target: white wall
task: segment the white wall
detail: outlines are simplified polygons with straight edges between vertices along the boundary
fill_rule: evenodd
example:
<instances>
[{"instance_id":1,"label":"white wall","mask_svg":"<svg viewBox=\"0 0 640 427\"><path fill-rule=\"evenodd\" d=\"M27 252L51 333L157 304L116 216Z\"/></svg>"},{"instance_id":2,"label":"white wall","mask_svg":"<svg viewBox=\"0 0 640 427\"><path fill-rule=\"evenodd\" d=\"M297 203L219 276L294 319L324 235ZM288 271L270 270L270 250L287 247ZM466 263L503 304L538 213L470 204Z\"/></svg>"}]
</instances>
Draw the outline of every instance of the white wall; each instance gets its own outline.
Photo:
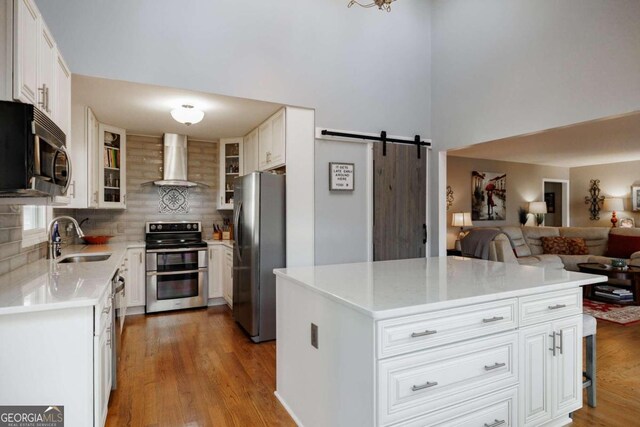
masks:
<instances>
[{"instance_id":1,"label":"white wall","mask_svg":"<svg viewBox=\"0 0 640 427\"><path fill-rule=\"evenodd\" d=\"M368 199L373 195L368 192L367 180L368 170L372 165L367 154L368 144L359 142L347 142L323 140L317 139L315 149L316 153L315 172L315 193L316 215L315 221L316 237L315 243L316 253L315 260L317 265L367 261L369 250L369 234L367 218L369 214L367 207ZM335 162L354 163L354 191L344 192L329 192L329 173L328 166L329 162Z\"/></svg>"},{"instance_id":2,"label":"white wall","mask_svg":"<svg viewBox=\"0 0 640 427\"><path fill-rule=\"evenodd\" d=\"M318 126L378 132L383 129L395 134L430 134L430 2L422 0L404 0L393 5L392 14L371 9L347 8L348 0L288 0L266 1L244 0L191 0L187 2L171 0L118 0L108 1L60 0L52 1L36 0L73 73L182 88L316 108Z\"/></svg>"},{"instance_id":3,"label":"white wall","mask_svg":"<svg viewBox=\"0 0 640 427\"><path fill-rule=\"evenodd\" d=\"M516 135L628 112L640 109L640 2L636 0L482 0L434 0L432 4L432 29L433 97L432 104L433 141L438 150L469 145L508 136Z\"/></svg>"}]
</instances>

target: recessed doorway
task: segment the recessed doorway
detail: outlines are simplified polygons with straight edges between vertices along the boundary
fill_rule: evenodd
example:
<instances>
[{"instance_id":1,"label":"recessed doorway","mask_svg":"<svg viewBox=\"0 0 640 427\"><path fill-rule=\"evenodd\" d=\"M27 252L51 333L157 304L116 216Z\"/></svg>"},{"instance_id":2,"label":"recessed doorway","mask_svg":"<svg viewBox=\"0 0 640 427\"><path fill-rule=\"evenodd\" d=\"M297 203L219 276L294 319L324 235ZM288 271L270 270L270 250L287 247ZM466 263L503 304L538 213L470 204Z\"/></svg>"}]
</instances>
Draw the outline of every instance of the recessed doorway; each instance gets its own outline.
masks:
<instances>
[{"instance_id":1,"label":"recessed doorway","mask_svg":"<svg viewBox=\"0 0 640 427\"><path fill-rule=\"evenodd\" d=\"M569 180L551 179L544 178L543 181L543 196L544 200L547 204L547 213L545 216L544 225L557 227L564 226L569 226L570 216L569 189Z\"/></svg>"}]
</instances>

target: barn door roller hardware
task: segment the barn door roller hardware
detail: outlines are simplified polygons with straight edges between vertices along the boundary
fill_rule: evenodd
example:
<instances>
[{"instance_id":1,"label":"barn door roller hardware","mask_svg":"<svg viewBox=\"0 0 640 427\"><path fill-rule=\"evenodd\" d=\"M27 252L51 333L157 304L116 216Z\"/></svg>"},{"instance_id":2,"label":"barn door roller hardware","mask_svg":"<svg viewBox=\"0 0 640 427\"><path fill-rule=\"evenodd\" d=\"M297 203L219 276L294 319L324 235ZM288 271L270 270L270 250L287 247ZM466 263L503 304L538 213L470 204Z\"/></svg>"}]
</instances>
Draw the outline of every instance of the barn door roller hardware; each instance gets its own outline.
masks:
<instances>
[{"instance_id":1,"label":"barn door roller hardware","mask_svg":"<svg viewBox=\"0 0 640 427\"><path fill-rule=\"evenodd\" d=\"M421 159L421 147L431 147L431 142L422 141L420 135L415 135L414 139L412 140L393 138L388 138L385 130L381 132L380 136L376 136L332 131L325 129L321 131L321 135L330 136L352 138L382 142L383 146L383 156L386 156L386 143L394 143L410 145L415 145L417 148L417 157Z\"/></svg>"}]
</instances>

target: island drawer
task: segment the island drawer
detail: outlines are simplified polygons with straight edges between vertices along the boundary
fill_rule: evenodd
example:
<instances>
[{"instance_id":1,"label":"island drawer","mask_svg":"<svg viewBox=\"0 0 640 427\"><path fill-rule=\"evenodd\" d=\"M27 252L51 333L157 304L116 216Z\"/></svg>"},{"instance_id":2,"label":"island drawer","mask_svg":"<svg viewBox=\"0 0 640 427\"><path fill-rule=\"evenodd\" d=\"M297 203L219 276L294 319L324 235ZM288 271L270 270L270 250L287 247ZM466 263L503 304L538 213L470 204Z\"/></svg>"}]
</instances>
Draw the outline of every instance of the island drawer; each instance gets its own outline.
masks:
<instances>
[{"instance_id":1,"label":"island drawer","mask_svg":"<svg viewBox=\"0 0 640 427\"><path fill-rule=\"evenodd\" d=\"M517 328L517 299L513 298L488 303L443 310L401 318L379 321L377 325L377 344L378 358L383 358L456 342Z\"/></svg>"},{"instance_id":2,"label":"island drawer","mask_svg":"<svg viewBox=\"0 0 640 427\"><path fill-rule=\"evenodd\" d=\"M473 340L432 350L415 353L384 360L378 362L378 417L380 424L386 425L429 413L491 392L517 384L518 378L517 366L518 332L502 333L494 337Z\"/></svg>"},{"instance_id":3,"label":"island drawer","mask_svg":"<svg viewBox=\"0 0 640 427\"><path fill-rule=\"evenodd\" d=\"M393 425L393 427L476 427L486 426L505 427L517 427L517 386L461 403L457 405L403 422Z\"/></svg>"},{"instance_id":4,"label":"island drawer","mask_svg":"<svg viewBox=\"0 0 640 427\"><path fill-rule=\"evenodd\" d=\"M549 321L582 313L582 291L580 287L572 289L533 295L520 298L519 303L520 325L525 326Z\"/></svg>"}]
</instances>

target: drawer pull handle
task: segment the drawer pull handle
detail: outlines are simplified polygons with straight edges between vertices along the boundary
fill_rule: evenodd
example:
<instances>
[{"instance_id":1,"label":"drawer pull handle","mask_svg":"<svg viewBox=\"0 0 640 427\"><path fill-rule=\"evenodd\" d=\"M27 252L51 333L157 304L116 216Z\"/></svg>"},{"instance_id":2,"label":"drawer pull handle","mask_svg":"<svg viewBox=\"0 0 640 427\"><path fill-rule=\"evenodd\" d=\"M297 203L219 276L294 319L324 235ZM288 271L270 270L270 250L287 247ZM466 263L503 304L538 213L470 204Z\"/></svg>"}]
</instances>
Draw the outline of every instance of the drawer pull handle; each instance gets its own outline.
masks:
<instances>
[{"instance_id":1,"label":"drawer pull handle","mask_svg":"<svg viewBox=\"0 0 640 427\"><path fill-rule=\"evenodd\" d=\"M435 330L426 330L422 332L415 332L411 334L411 337L414 338L424 336L432 335L437 333L437 331Z\"/></svg>"},{"instance_id":2,"label":"drawer pull handle","mask_svg":"<svg viewBox=\"0 0 640 427\"><path fill-rule=\"evenodd\" d=\"M433 387L438 385L438 382L426 382L425 384L419 385L413 385L411 388L412 391L417 391Z\"/></svg>"},{"instance_id":3,"label":"drawer pull handle","mask_svg":"<svg viewBox=\"0 0 640 427\"><path fill-rule=\"evenodd\" d=\"M485 365L484 368L486 371L490 371L501 368L506 366L506 363L498 363L498 362L491 366Z\"/></svg>"},{"instance_id":4,"label":"drawer pull handle","mask_svg":"<svg viewBox=\"0 0 640 427\"><path fill-rule=\"evenodd\" d=\"M548 306L548 309L553 310L564 308L566 307L566 304L559 304L552 306Z\"/></svg>"},{"instance_id":5,"label":"drawer pull handle","mask_svg":"<svg viewBox=\"0 0 640 427\"><path fill-rule=\"evenodd\" d=\"M557 333L553 332L554 333L548 336L553 339L552 340L551 348L548 349L551 351L552 351L552 355L555 356L556 356L556 348L557 350L556 341L556 334Z\"/></svg>"},{"instance_id":6,"label":"drawer pull handle","mask_svg":"<svg viewBox=\"0 0 640 427\"><path fill-rule=\"evenodd\" d=\"M504 317L502 316L495 316L491 318L486 318L481 321L484 323L489 323L497 321L504 320Z\"/></svg>"},{"instance_id":7,"label":"drawer pull handle","mask_svg":"<svg viewBox=\"0 0 640 427\"><path fill-rule=\"evenodd\" d=\"M484 427L497 427L506 424L506 421L504 420L498 420L496 418L492 424L488 424L486 423L485 422Z\"/></svg>"}]
</instances>

